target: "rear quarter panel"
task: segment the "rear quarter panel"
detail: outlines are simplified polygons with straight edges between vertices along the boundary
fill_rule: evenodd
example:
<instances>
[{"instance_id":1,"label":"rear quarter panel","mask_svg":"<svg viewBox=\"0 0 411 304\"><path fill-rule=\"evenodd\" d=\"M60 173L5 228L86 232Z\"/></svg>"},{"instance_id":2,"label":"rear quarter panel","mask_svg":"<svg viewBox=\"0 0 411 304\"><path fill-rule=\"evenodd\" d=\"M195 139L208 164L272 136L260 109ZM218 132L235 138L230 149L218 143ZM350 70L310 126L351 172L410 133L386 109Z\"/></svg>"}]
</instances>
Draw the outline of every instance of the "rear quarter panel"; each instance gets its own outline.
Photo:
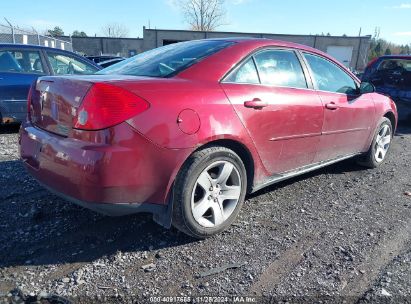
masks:
<instances>
[{"instance_id":1,"label":"rear quarter panel","mask_svg":"<svg viewBox=\"0 0 411 304\"><path fill-rule=\"evenodd\" d=\"M31 85L40 75L36 74L20 73L2 72L0 75L0 124L2 123L1 118L5 119L10 118L17 121L23 121L27 111L27 96Z\"/></svg>"},{"instance_id":2,"label":"rear quarter panel","mask_svg":"<svg viewBox=\"0 0 411 304\"><path fill-rule=\"evenodd\" d=\"M394 133L396 129L398 122L398 115L396 106L394 102L390 97L377 93L372 93L371 96L374 103L375 109L375 113L374 117L370 117L371 121L371 127L372 131L364 149L366 152L371 144L377 127L379 122L382 117L387 116L391 113L393 114L395 119L395 124L393 125Z\"/></svg>"},{"instance_id":3,"label":"rear quarter panel","mask_svg":"<svg viewBox=\"0 0 411 304\"><path fill-rule=\"evenodd\" d=\"M149 88L129 88L139 96L147 100L150 104L150 109L129 120L130 124L158 145L164 147L173 149L188 148L192 148L197 146L209 138L225 136L244 138L243 130L244 129L233 110L232 106L228 103L224 92L216 86L209 83L195 83L185 80L180 80L176 82L167 84L154 90ZM180 113L186 109L190 109L197 113L200 121L198 131L190 135L185 133L180 129L178 119Z\"/></svg>"},{"instance_id":4,"label":"rear quarter panel","mask_svg":"<svg viewBox=\"0 0 411 304\"><path fill-rule=\"evenodd\" d=\"M35 74L17 73L0 72L0 100L26 100L27 98L28 92L31 85L38 77L43 75Z\"/></svg>"},{"instance_id":5,"label":"rear quarter panel","mask_svg":"<svg viewBox=\"0 0 411 304\"><path fill-rule=\"evenodd\" d=\"M382 95L383 94L374 93L372 96L373 99L375 104L376 114L376 118L375 125L377 125L379 120L384 116L385 116L389 113L390 113L394 114L395 120L395 125L393 125L394 130L395 129L397 128L398 121L398 117L397 108L394 101L388 96Z\"/></svg>"},{"instance_id":6,"label":"rear quarter panel","mask_svg":"<svg viewBox=\"0 0 411 304\"><path fill-rule=\"evenodd\" d=\"M163 80L161 86L154 83L145 83L147 84L120 82L116 85L123 86L149 102L151 107L146 111L129 120L128 123L139 132L157 145L169 149L184 149L191 148L193 151L206 144L218 140L227 139L235 141L246 147L254 160L255 180L262 180L267 176L267 172L262 164L259 156L252 141L220 86L218 82L206 81L195 81L174 78L169 80ZM199 124L198 129L194 134L187 134L180 128L178 119L183 111L188 109L198 115Z\"/></svg>"}]
</instances>

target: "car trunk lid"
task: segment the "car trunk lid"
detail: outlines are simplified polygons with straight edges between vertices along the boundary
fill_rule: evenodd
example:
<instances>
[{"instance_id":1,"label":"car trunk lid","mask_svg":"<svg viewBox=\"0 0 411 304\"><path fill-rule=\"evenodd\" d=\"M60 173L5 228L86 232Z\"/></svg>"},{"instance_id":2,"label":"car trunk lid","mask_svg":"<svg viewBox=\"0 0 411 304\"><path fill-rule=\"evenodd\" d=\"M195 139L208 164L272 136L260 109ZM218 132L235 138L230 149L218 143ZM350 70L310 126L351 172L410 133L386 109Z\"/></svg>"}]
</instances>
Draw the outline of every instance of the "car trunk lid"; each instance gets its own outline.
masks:
<instances>
[{"instance_id":1,"label":"car trunk lid","mask_svg":"<svg viewBox=\"0 0 411 304\"><path fill-rule=\"evenodd\" d=\"M32 123L38 127L53 133L64 136L69 136L70 132L75 126L75 121L79 114L83 101L91 89L93 85L105 83L118 87L124 82L142 83L151 81L147 78L131 76L115 75L91 75L87 76L44 77L39 78L34 88L31 92L30 101L29 118Z\"/></svg>"},{"instance_id":2,"label":"car trunk lid","mask_svg":"<svg viewBox=\"0 0 411 304\"><path fill-rule=\"evenodd\" d=\"M73 126L73 119L77 114L77 109L93 83L74 78L54 77L43 77L38 80L36 84L35 90L32 90L30 104L29 117L33 124L43 129L60 135L67 136L70 132Z\"/></svg>"}]
</instances>

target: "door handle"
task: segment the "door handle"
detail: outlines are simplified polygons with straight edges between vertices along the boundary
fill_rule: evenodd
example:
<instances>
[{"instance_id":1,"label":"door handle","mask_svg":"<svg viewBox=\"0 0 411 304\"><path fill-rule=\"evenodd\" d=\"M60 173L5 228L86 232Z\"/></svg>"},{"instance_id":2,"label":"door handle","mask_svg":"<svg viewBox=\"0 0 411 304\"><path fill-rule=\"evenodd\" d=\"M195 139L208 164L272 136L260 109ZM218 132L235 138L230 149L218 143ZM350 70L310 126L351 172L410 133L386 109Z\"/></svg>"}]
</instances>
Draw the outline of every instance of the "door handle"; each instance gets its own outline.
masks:
<instances>
[{"instance_id":1,"label":"door handle","mask_svg":"<svg viewBox=\"0 0 411 304\"><path fill-rule=\"evenodd\" d=\"M335 102L330 102L326 104L325 107L330 110L336 110L340 107L336 104L335 103Z\"/></svg>"},{"instance_id":2,"label":"door handle","mask_svg":"<svg viewBox=\"0 0 411 304\"><path fill-rule=\"evenodd\" d=\"M246 108L261 109L268 106L268 103L258 98L254 98L254 99L250 101L246 101L245 100L244 105Z\"/></svg>"}]
</instances>

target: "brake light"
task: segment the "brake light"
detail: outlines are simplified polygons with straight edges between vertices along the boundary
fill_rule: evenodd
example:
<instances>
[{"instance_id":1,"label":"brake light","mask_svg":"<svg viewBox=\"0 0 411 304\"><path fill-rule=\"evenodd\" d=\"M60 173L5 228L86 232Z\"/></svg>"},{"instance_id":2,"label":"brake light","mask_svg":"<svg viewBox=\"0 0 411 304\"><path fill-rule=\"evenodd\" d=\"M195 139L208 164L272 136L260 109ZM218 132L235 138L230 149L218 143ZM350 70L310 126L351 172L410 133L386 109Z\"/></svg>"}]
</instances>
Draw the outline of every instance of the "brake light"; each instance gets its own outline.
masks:
<instances>
[{"instance_id":1,"label":"brake light","mask_svg":"<svg viewBox=\"0 0 411 304\"><path fill-rule=\"evenodd\" d=\"M36 84L36 82L34 82L30 87L27 98L27 121L31 121L31 108L32 98L33 88Z\"/></svg>"},{"instance_id":2,"label":"brake light","mask_svg":"<svg viewBox=\"0 0 411 304\"><path fill-rule=\"evenodd\" d=\"M82 103L73 122L73 127L77 129L90 130L98 130L107 128L123 122L143 112L149 108L149 103L142 98L122 88L110 84L102 83L94 83L84 98Z\"/></svg>"}]
</instances>

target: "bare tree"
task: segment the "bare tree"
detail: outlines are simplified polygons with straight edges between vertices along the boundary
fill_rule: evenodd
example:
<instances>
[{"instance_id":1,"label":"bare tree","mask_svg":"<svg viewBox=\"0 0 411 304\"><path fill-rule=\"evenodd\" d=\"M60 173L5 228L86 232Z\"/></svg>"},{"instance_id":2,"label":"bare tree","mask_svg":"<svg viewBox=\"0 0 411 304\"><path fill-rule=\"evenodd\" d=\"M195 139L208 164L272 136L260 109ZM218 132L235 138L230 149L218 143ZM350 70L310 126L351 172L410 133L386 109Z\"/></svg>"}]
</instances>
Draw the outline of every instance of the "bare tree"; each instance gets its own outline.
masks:
<instances>
[{"instance_id":1,"label":"bare tree","mask_svg":"<svg viewBox=\"0 0 411 304\"><path fill-rule=\"evenodd\" d=\"M124 25L117 23L109 23L111 24L106 24L106 25L102 27L101 31L103 35L107 37L120 38L128 37L129 31Z\"/></svg>"},{"instance_id":2,"label":"bare tree","mask_svg":"<svg viewBox=\"0 0 411 304\"><path fill-rule=\"evenodd\" d=\"M184 15L186 21L190 26L192 30L199 31L213 31L218 27L225 24L224 21L226 14L226 12L224 8L225 0L180 0L179 3L181 9Z\"/></svg>"}]
</instances>

